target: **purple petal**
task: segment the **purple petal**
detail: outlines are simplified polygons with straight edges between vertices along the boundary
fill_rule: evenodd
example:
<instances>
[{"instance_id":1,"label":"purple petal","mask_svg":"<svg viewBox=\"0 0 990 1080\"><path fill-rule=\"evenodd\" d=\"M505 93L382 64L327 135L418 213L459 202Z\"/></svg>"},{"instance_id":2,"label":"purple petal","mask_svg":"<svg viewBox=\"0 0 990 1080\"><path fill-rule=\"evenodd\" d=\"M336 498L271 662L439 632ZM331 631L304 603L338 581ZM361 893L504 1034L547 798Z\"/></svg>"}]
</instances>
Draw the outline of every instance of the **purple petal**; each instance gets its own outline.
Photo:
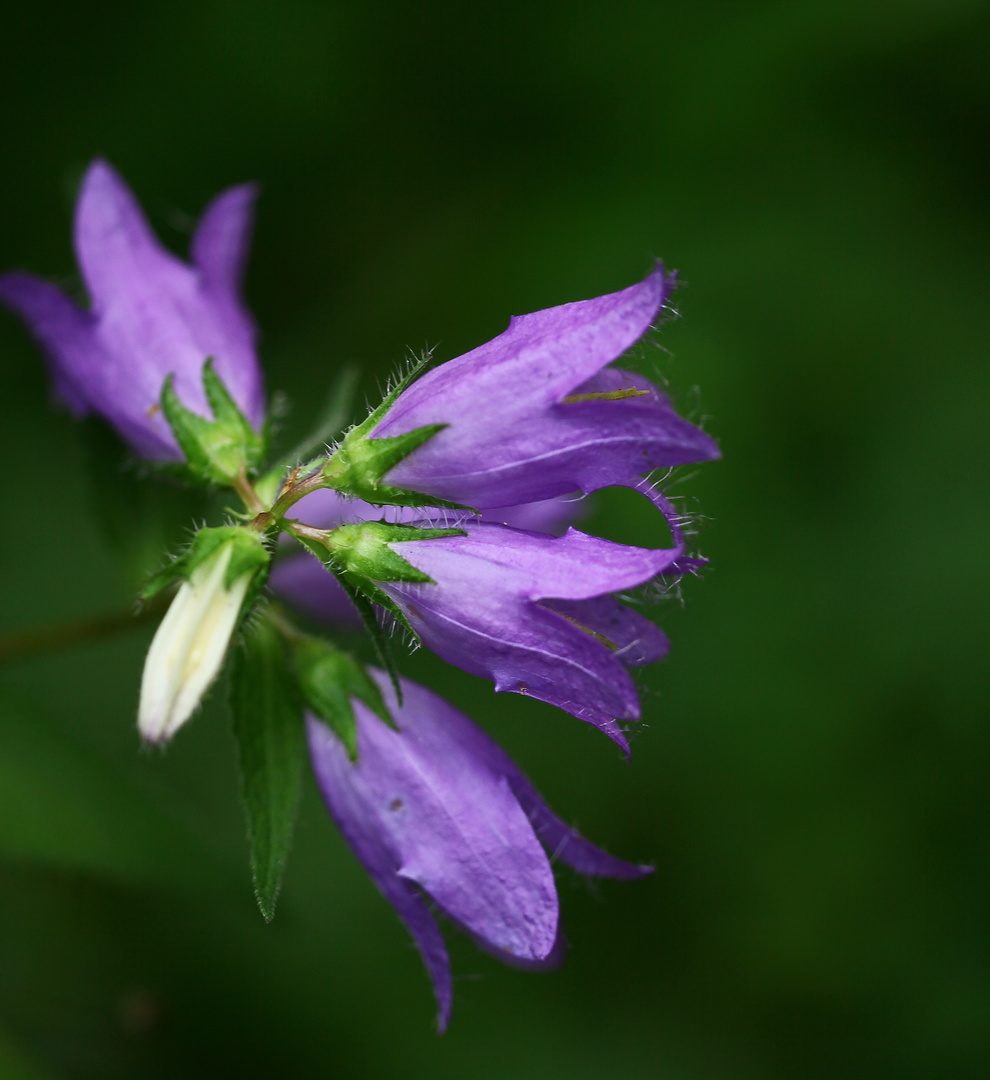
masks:
<instances>
[{"instance_id":1,"label":"purple petal","mask_svg":"<svg viewBox=\"0 0 990 1080\"><path fill-rule=\"evenodd\" d=\"M549 862L502 769L492 766L502 761L466 717L426 689L403 679L403 706L399 708L386 674L372 671L400 730L391 729L359 701L353 701L358 727L359 760L352 764L341 742L321 722L308 718L310 751L322 793L339 827L386 896L395 904L395 881L416 882L454 919L498 953L533 962L549 957L557 935L558 910L556 892Z\"/></svg>"},{"instance_id":2,"label":"purple petal","mask_svg":"<svg viewBox=\"0 0 990 1080\"><path fill-rule=\"evenodd\" d=\"M638 667L654 662L666 655L669 650L669 641L661 629L641 614L625 606L612 596L602 596L580 601L558 600L543 601L542 606L603 637L614 647L613 656L626 667Z\"/></svg>"},{"instance_id":3,"label":"purple petal","mask_svg":"<svg viewBox=\"0 0 990 1080\"><path fill-rule=\"evenodd\" d=\"M249 251L253 225L254 205L259 190L255 184L244 184L224 191L208 205L199 222L192 243L191 251L193 262L199 269L207 287L234 296L239 295L242 278Z\"/></svg>"},{"instance_id":4,"label":"purple petal","mask_svg":"<svg viewBox=\"0 0 990 1080\"><path fill-rule=\"evenodd\" d=\"M363 624L356 608L336 579L316 557L309 553L301 552L277 560L272 569L268 584L278 596L303 613L315 619L327 622L346 630L360 630Z\"/></svg>"},{"instance_id":5,"label":"purple petal","mask_svg":"<svg viewBox=\"0 0 990 1080\"><path fill-rule=\"evenodd\" d=\"M679 549L648 549L615 543L571 528L562 537L551 537L498 525L467 521L460 524L468 535L397 543L389 545L415 566L439 582L462 562L487 567L489 574L503 577L517 594L531 600L550 598L581 600L634 587L662 573L681 554Z\"/></svg>"},{"instance_id":6,"label":"purple petal","mask_svg":"<svg viewBox=\"0 0 990 1080\"><path fill-rule=\"evenodd\" d=\"M57 395L78 416L89 410L85 380L78 378L99 355L99 346L94 337L94 321L91 315L81 309L53 285L26 273L11 273L0 278L0 300L22 318L43 350L48 360Z\"/></svg>"},{"instance_id":7,"label":"purple petal","mask_svg":"<svg viewBox=\"0 0 990 1080\"><path fill-rule=\"evenodd\" d=\"M400 875L416 881L458 922L507 954L538 961L549 954L556 934L557 899L550 865L504 776L456 736L456 728L471 722L441 698L415 683L403 680L403 707L398 709L387 675L373 672L400 731L391 730L360 703L359 762L354 768L374 790L373 799L381 825L388 831L401 860Z\"/></svg>"},{"instance_id":8,"label":"purple petal","mask_svg":"<svg viewBox=\"0 0 990 1080\"><path fill-rule=\"evenodd\" d=\"M76 207L74 235L77 259L89 290L94 314L100 316L105 311L114 309L122 296L126 296L137 284L181 274L184 269L180 261L165 250L154 235L135 197L118 173L106 162L97 159L90 166L83 179Z\"/></svg>"},{"instance_id":9,"label":"purple petal","mask_svg":"<svg viewBox=\"0 0 990 1080\"><path fill-rule=\"evenodd\" d=\"M575 829L567 825L555 814L512 758L485 732L459 711L437 699L444 708L443 723L449 737L457 740L472 757L487 764L488 768L505 776L511 789L541 842L554 860L558 860L586 875L621 879L633 879L652 874L654 867L625 861L609 854L586 839ZM558 940L548 960L564 945L563 936L558 930ZM378 681L384 688L384 676L378 674ZM403 688L410 686L416 685L403 682Z\"/></svg>"},{"instance_id":10,"label":"purple petal","mask_svg":"<svg viewBox=\"0 0 990 1080\"><path fill-rule=\"evenodd\" d=\"M477 948L511 968L531 972L547 972L555 970L563 964L567 957L568 943L561 921L558 921L557 935L550 953L542 960L531 960L509 955L503 951L493 949L489 943L476 935L469 935Z\"/></svg>"},{"instance_id":11,"label":"purple petal","mask_svg":"<svg viewBox=\"0 0 990 1080\"><path fill-rule=\"evenodd\" d=\"M377 821L366 812L363 790L352 785L350 779L353 768L343 747L326 726L312 717L307 717L307 733L314 772L330 812L342 834L378 888L395 909L415 940L431 979L438 1006L438 1030L443 1033L449 1020L452 1002L452 987L448 953L437 923L415 885L397 875L394 855L387 845L385 836L376 828Z\"/></svg>"},{"instance_id":12,"label":"purple petal","mask_svg":"<svg viewBox=\"0 0 990 1080\"><path fill-rule=\"evenodd\" d=\"M544 847L551 855L580 872L594 876L633 879L652 873L653 867L628 862L610 855L587 840L576 830L565 824L551 809L509 755L484 731L462 713L437 696L414 683L402 680L404 696L414 692L416 697L406 702L405 710L431 714L438 729L442 730L446 746L444 753L450 753L450 745L456 744L460 753L485 767L490 772L504 777ZM385 673L374 671L376 680L384 692L391 692ZM404 731L408 724L405 714L393 712ZM562 940L555 943L555 948L563 944Z\"/></svg>"},{"instance_id":13,"label":"purple petal","mask_svg":"<svg viewBox=\"0 0 990 1080\"><path fill-rule=\"evenodd\" d=\"M380 520L384 517L392 523L410 523L426 519L442 524L454 524L466 518L470 521L473 516L438 508L386 506L375 506L359 499L349 498L329 489L318 489L300 500L291 513L293 517L319 528L332 528L345 523ZM480 516L480 521L509 525L515 528L556 535L587 514L587 502L578 495L570 493L566 496L541 501L485 510Z\"/></svg>"},{"instance_id":14,"label":"purple petal","mask_svg":"<svg viewBox=\"0 0 990 1080\"><path fill-rule=\"evenodd\" d=\"M674 283L659 266L644 282L617 293L512 319L509 329L494 340L426 374L403 393L373 434L377 436L399 435L426 424L441 423L448 425L393 469L386 482L482 508L537 501L579 490L587 493L655 469L718 456L718 448L706 434L678 417L664 396L644 378L617 370L606 374L602 370L648 330ZM619 400L566 402L570 395L621 388L647 389L646 395Z\"/></svg>"},{"instance_id":15,"label":"purple petal","mask_svg":"<svg viewBox=\"0 0 990 1080\"><path fill-rule=\"evenodd\" d=\"M558 860L585 875L630 880L652 874L654 867L647 865L633 864L609 854L587 840L575 829L568 826L552 811L525 776L513 764L513 770L509 775L509 783L520 804L528 815L539 839L554 860Z\"/></svg>"},{"instance_id":16,"label":"purple petal","mask_svg":"<svg viewBox=\"0 0 990 1080\"><path fill-rule=\"evenodd\" d=\"M431 583L382 582L381 587L397 603L424 644L449 662L494 681L496 692L519 692L557 706L598 727L628 752L628 744L618 722L638 719L639 704L634 685L614 651L575 622L535 602L542 600L582 601L637 585L664 571L679 551L654 551L615 544L571 530L559 539L494 525L464 523L467 536L398 543L389 546L433 579Z\"/></svg>"},{"instance_id":17,"label":"purple petal","mask_svg":"<svg viewBox=\"0 0 990 1080\"><path fill-rule=\"evenodd\" d=\"M498 508L485 509L480 516L482 522L507 525L517 529L559 536L588 513L588 502L578 493L570 493L565 496Z\"/></svg>"}]
</instances>

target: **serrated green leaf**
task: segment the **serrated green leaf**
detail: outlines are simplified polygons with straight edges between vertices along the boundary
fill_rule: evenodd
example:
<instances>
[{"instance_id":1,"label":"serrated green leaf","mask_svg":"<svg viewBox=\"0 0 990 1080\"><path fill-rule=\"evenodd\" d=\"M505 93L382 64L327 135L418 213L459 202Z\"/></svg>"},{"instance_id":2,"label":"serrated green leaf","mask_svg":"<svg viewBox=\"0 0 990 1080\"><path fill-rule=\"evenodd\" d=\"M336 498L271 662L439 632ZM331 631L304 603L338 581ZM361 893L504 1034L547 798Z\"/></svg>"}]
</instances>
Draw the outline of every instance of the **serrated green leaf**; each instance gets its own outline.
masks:
<instances>
[{"instance_id":1,"label":"serrated green leaf","mask_svg":"<svg viewBox=\"0 0 990 1080\"><path fill-rule=\"evenodd\" d=\"M245 636L244 644L235 654L231 672L230 704L241 778L242 797L246 815L252 872L257 902L266 922L272 919L291 843L299 802L305 747L302 706L297 685L280 636L268 620L262 618Z\"/></svg>"},{"instance_id":2,"label":"serrated green leaf","mask_svg":"<svg viewBox=\"0 0 990 1080\"><path fill-rule=\"evenodd\" d=\"M389 726L395 727L378 687L358 660L350 654L337 649L317 638L305 638L296 643L294 653L300 688L307 705L317 717L326 723L343 742L352 761L356 761L358 757L356 722L352 701L354 697L362 701Z\"/></svg>"}]
</instances>

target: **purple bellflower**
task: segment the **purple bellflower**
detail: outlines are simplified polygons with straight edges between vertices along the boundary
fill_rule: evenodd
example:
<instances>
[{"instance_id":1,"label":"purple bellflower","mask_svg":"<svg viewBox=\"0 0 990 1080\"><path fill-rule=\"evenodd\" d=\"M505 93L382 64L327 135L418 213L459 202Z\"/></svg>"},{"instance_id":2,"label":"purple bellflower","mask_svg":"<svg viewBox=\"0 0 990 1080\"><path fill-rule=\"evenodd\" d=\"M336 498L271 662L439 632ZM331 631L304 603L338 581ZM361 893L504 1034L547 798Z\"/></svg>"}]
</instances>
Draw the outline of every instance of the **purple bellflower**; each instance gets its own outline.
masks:
<instances>
[{"instance_id":1,"label":"purple bellflower","mask_svg":"<svg viewBox=\"0 0 990 1080\"><path fill-rule=\"evenodd\" d=\"M380 582L380 587L398 607L422 642L448 662L494 681L496 692L515 692L546 701L598 727L628 753L628 742L620 724L638 719L640 712L636 690L627 669L656 661L668 651L667 637L651 622L618 602L611 594L641 585L666 571L681 553L679 548L653 550L621 545L570 529L561 537L555 538L498 525L463 522L464 536L390 544L391 548L432 580L427 582Z\"/></svg>"},{"instance_id":2,"label":"purple bellflower","mask_svg":"<svg viewBox=\"0 0 990 1080\"><path fill-rule=\"evenodd\" d=\"M718 447L709 436L677 415L667 398L645 378L609 365L643 336L657 318L675 283L660 265L643 282L615 293L512 318L508 329L493 340L430 371L403 390L368 437L373 440L392 438L433 426L442 427L381 478L390 488L412 491L480 509L534 502L577 491L588 493L610 485L629 485L649 471L719 457Z\"/></svg>"},{"instance_id":3,"label":"purple bellflower","mask_svg":"<svg viewBox=\"0 0 990 1080\"><path fill-rule=\"evenodd\" d=\"M402 679L403 704L399 706L387 675L371 671L399 730L387 726L361 701L353 698L359 754L355 762L330 728L310 715L307 724L310 754L317 781L333 819L365 868L413 935L430 975L438 1003L438 1028L445 1029L453 1000L450 969L445 943L424 894L494 956L526 966L553 966L563 949L558 923L558 900L548 854L584 874L632 880L650 873L653 868L625 862L596 848L554 814L511 759L464 715L424 687Z\"/></svg>"},{"instance_id":4,"label":"purple bellflower","mask_svg":"<svg viewBox=\"0 0 990 1080\"><path fill-rule=\"evenodd\" d=\"M10 273L0 278L0 300L21 316L47 354L57 393L77 416L94 411L109 421L138 455L154 460L179 460L183 456L159 406L164 380L172 373L179 400L194 413L210 416L201 378L204 362L210 358L237 405L256 430L265 418L263 376L255 353L255 326L240 297L241 277L249 243L256 190L251 184L232 188L218 196L205 210L192 241L192 265L177 259L158 242L131 191L112 167L97 159L86 171L78 197L74 225L74 247L91 302L88 310L79 307L56 287L28 273Z\"/></svg>"},{"instance_id":5,"label":"purple bellflower","mask_svg":"<svg viewBox=\"0 0 990 1080\"><path fill-rule=\"evenodd\" d=\"M269 582L274 592L299 610L316 619L351 630L360 628L361 620L358 612L339 583L311 554L300 551L280 558L273 566ZM573 498L557 498L529 504L485 510L481 515L481 520L556 536L586 513L587 503ZM345 524L379 519L383 511L359 499L346 499L328 488L312 492L298 503L293 513L314 526L326 529ZM412 523L423 518L423 508L394 507L387 516L398 523Z\"/></svg>"}]
</instances>

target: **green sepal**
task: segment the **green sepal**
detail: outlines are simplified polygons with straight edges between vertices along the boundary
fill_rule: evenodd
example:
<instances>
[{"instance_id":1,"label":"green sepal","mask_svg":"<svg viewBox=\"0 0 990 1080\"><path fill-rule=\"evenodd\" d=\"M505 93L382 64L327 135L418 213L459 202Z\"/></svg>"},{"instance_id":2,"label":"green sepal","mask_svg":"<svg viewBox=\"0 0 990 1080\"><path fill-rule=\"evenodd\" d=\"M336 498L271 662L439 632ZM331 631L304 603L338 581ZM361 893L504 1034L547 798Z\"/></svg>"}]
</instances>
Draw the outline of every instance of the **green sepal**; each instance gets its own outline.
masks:
<instances>
[{"instance_id":1,"label":"green sepal","mask_svg":"<svg viewBox=\"0 0 990 1080\"><path fill-rule=\"evenodd\" d=\"M267 579L271 556L257 532L241 526L221 526L200 529L196 534L190 547L152 577L139 594L142 600L149 600L174 582L188 579L195 569L216 555L219 549L227 544L232 544L232 551L223 582L228 589L243 575L250 573L255 575L245 597L242 613L250 609Z\"/></svg>"},{"instance_id":2,"label":"green sepal","mask_svg":"<svg viewBox=\"0 0 990 1080\"><path fill-rule=\"evenodd\" d=\"M423 528L407 525L390 524L383 522L364 522L341 526L327 533L326 542L328 549L343 569L354 575L376 581L400 581L414 583L433 583L431 578L389 547L391 543L425 540L467 535L464 530L456 528Z\"/></svg>"},{"instance_id":3,"label":"green sepal","mask_svg":"<svg viewBox=\"0 0 990 1080\"><path fill-rule=\"evenodd\" d=\"M430 495L381 483L383 477L416 449L449 425L442 423L426 425L399 436L376 438L368 437L398 398L430 362L433 357L426 355L388 392L383 400L363 422L351 428L324 467L323 474L327 486L344 494L362 499L374 505L399 505L413 507L433 507L474 511L471 507Z\"/></svg>"},{"instance_id":4,"label":"green sepal","mask_svg":"<svg viewBox=\"0 0 990 1080\"><path fill-rule=\"evenodd\" d=\"M352 762L358 759L357 731L352 698L357 698L388 725L396 728L378 687L360 662L350 654L336 649L320 639L307 637L297 642L294 648L294 656L300 689L307 707L341 739Z\"/></svg>"},{"instance_id":5,"label":"green sepal","mask_svg":"<svg viewBox=\"0 0 990 1080\"><path fill-rule=\"evenodd\" d=\"M236 650L231 668L230 704L241 782L242 799L246 816L252 875L257 903L266 921L272 920L291 843L300 798L302 768L305 757L303 702L281 636L266 618L261 618L246 632L242 646Z\"/></svg>"},{"instance_id":6,"label":"green sepal","mask_svg":"<svg viewBox=\"0 0 990 1080\"><path fill-rule=\"evenodd\" d=\"M178 469L189 478L201 482L226 485L243 470L250 473L260 464L265 448L265 438L253 429L214 370L212 359L207 359L203 366L202 377L205 393L214 417L212 421L186 408L174 390L172 373L165 378L161 395L161 409L186 459L185 466Z\"/></svg>"},{"instance_id":7,"label":"green sepal","mask_svg":"<svg viewBox=\"0 0 990 1080\"><path fill-rule=\"evenodd\" d=\"M371 582L349 573L343 569L326 547L315 541L299 538L301 544L315 555L336 578L357 610L370 639L379 663L389 676L400 706L402 702L402 695L397 668L385 632L379 623L372 602L377 602L401 622L418 644L419 639L393 601Z\"/></svg>"},{"instance_id":8,"label":"green sepal","mask_svg":"<svg viewBox=\"0 0 990 1080\"><path fill-rule=\"evenodd\" d=\"M365 437L382 419L401 394L423 371L432 361L432 353L425 353L398 381L386 394L382 401L363 422L353 428L352 433L359 438Z\"/></svg>"},{"instance_id":9,"label":"green sepal","mask_svg":"<svg viewBox=\"0 0 990 1080\"><path fill-rule=\"evenodd\" d=\"M152 599L169 586L187 577L186 567L188 556L188 551L173 559L164 567L151 576L139 593L140 600L145 601Z\"/></svg>"}]
</instances>

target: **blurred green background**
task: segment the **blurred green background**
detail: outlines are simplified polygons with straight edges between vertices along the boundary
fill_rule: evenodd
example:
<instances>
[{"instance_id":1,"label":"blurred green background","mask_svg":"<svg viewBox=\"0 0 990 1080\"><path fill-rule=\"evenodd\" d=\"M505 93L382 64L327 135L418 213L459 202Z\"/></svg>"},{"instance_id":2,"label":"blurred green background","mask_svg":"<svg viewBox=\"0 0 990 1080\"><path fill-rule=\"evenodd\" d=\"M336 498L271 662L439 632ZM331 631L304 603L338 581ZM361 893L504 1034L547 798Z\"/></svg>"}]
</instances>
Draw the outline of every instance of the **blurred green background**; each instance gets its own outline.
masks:
<instances>
[{"instance_id":1,"label":"blurred green background","mask_svg":"<svg viewBox=\"0 0 990 1080\"><path fill-rule=\"evenodd\" d=\"M29 268L71 286L70 201L85 163L105 154L133 185L166 243L184 252L195 216L218 189L249 178L264 185L246 293L261 326L269 387L289 393L286 437L303 431L342 362L361 362L366 394L428 340L446 360L502 331L509 315L618 289L644 276L656 256L681 271L680 320L665 328L657 361L682 409L705 416L725 455L675 487L706 520L698 540L712 567L656 613L674 643L668 661L641 674L645 721L629 764L591 727L416 654L401 665L475 716L513 753L560 813L614 853L657 863L650 881L590 884L563 869L558 877L571 954L562 970L539 976L505 969L450 932L457 998L449 1034L434 1036L430 986L405 932L330 825L309 780L277 918L267 927L253 905L232 749L220 691L164 755L140 750L133 720L148 626L4 667L0 678L0 1077L676 1078L985 1077L990 1074L990 852L986 807L990 741L986 692L988 476L988 173L990 5L969 0L664 0L515 4L174 0L168 4L38 2L5 15L0 47L0 268ZM14 318L0 316L0 444L8 480L0 511L0 632L12 632L121 610L131 597L119 554L100 522L85 439L51 403L40 357ZM657 544L656 519L644 502L604 494L588 527L619 540Z\"/></svg>"}]
</instances>

